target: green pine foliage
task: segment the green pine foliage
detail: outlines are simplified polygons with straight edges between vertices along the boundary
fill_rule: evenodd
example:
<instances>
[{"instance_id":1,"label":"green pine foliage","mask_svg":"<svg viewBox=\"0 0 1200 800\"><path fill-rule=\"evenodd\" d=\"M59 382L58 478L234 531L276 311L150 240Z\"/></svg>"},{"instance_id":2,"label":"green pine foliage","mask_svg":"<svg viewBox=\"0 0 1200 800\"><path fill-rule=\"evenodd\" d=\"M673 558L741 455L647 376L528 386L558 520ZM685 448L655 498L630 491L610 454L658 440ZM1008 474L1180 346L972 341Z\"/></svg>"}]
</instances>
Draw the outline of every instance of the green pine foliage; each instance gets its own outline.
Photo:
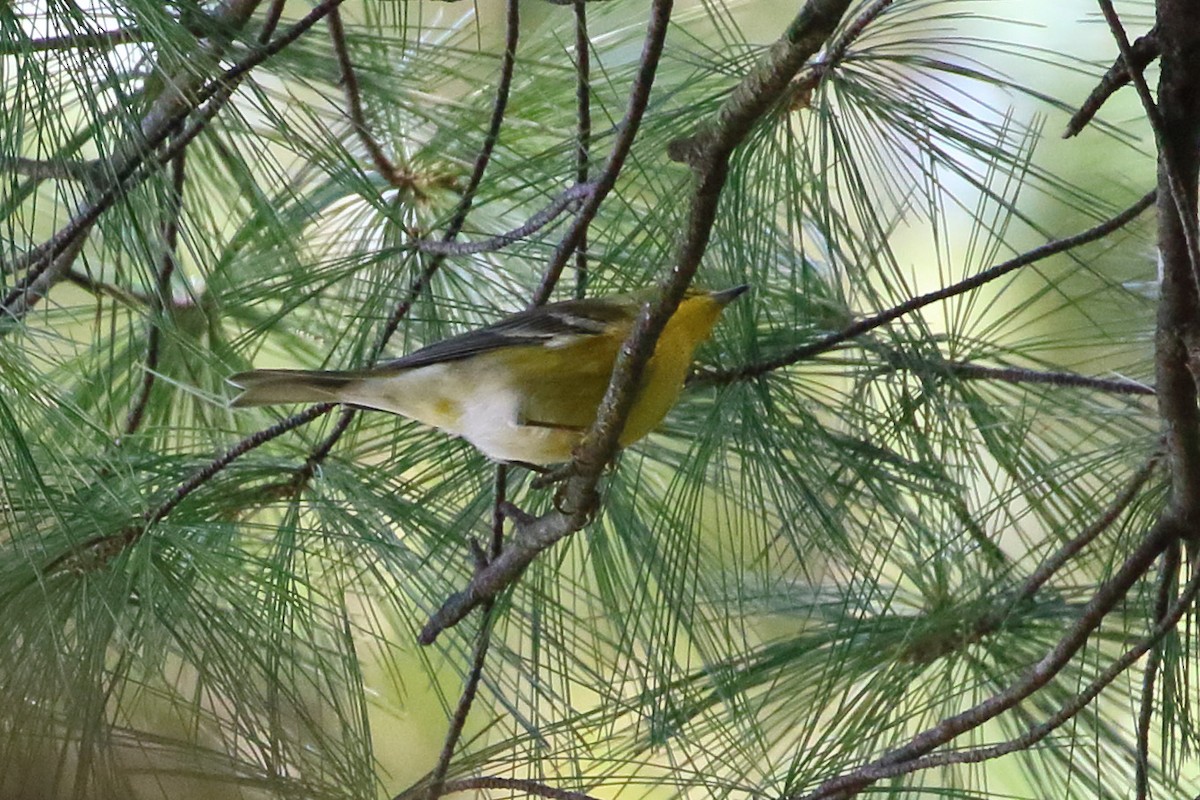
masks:
<instances>
[{"instance_id":1,"label":"green pine foliage","mask_svg":"<svg viewBox=\"0 0 1200 800\"><path fill-rule=\"evenodd\" d=\"M226 376L253 367L354 368L478 326L529 303L572 212L500 248L441 257L420 250L455 220L492 117L504 46L504 6L348 0L340 13L365 125L357 129L325 18L244 74L213 81L292 29L314 7L289 3L271 32L268 2L32 1L0 8L0 156L6 166L0 211L0 616L0 797L391 797L428 778L475 653L481 609L424 648L415 639L431 613L472 579L472 542L490 538L495 467L464 443L394 416L333 410L272 430L302 408L229 410ZM657 433L623 453L603 476L596 520L542 554L486 615L491 638L477 696L444 779L520 778L597 797L797 798L1015 683L1057 643L1163 510L1167 480L1159 467L1100 525L1161 442L1152 385L1155 298L1152 216L763 373L723 381L724 373L768 361L1046 242L1109 219L1154 186L1149 130L1093 123L1077 144L1051 142L1113 55L1103 24L1078 27L1094 6L898 0L854 3L833 38L848 37L835 61L807 68L734 154L697 284L750 286L699 353L696 379ZM760 2L676 7L637 141L588 231L585 272L571 257L555 299L658 285L673 267L694 187L690 169L668 157L669 144L710 124L798 9ZM525 2L504 122L457 242L479 242L523 225L576 182L578 64L574 6ZM902 796L1128 797L1133 780L1144 658L1062 727L1006 757L888 777L871 788ZM961 750L1014 738L1050 718L1154 626L1157 585L1141 581L1042 690L950 743ZM639 68L648 5L613 0L587 4L590 179L603 171ZM1156 650L1149 784L1164 797L1197 793L1191 643L1183 633ZM35 252L108 191L112 194L43 300L12 314ZM507 499L533 515L553 508L555 494L512 467ZM1041 562L1093 525L1099 536L1039 586L1026 583ZM149 120L172 99L190 112L148 144ZM1087 33L1061 46L1037 45L1029 24ZM1121 387L1033 381L1069 371ZM1106 164L1125 165L1122 183L1099 190ZM388 176L369 152L371 139L392 164ZM195 138L156 162L194 124ZM223 100L207 122L194 109Z\"/></svg>"}]
</instances>

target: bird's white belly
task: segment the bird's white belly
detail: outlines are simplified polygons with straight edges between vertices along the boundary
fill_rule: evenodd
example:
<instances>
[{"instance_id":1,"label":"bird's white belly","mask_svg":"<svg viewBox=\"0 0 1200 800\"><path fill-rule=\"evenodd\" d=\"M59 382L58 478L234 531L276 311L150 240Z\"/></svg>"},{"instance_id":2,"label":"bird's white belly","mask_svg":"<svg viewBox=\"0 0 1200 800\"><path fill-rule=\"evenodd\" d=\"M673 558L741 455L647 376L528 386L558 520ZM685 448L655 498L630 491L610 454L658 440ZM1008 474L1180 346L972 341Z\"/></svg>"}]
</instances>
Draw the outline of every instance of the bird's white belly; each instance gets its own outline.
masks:
<instances>
[{"instance_id":1,"label":"bird's white belly","mask_svg":"<svg viewBox=\"0 0 1200 800\"><path fill-rule=\"evenodd\" d=\"M521 418L521 392L504 372L481 370L476 362L468 370L463 363L450 362L400 372L383 381L365 382L346 394L346 401L397 413L464 438L487 456L498 461L518 461L536 464L556 463L567 460L578 438L578 432L544 427L523 425Z\"/></svg>"},{"instance_id":2,"label":"bird's white belly","mask_svg":"<svg viewBox=\"0 0 1200 800\"><path fill-rule=\"evenodd\" d=\"M521 391L505 381L496 381L481 391L470 393L470 397L463 403L459 434L490 458L499 461L541 465L568 461L580 435L579 431L544 426L525 424L522 418Z\"/></svg>"}]
</instances>

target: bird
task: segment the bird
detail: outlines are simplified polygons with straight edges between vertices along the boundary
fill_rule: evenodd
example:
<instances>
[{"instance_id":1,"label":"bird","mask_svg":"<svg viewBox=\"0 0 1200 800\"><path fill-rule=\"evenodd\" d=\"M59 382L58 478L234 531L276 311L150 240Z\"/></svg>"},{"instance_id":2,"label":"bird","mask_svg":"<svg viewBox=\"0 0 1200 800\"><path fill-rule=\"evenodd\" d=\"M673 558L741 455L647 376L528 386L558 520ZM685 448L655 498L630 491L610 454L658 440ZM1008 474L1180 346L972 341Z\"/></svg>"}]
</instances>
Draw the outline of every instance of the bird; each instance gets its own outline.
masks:
<instances>
[{"instance_id":1,"label":"bird","mask_svg":"<svg viewBox=\"0 0 1200 800\"><path fill-rule=\"evenodd\" d=\"M227 381L242 391L229 402L234 408L285 403L339 403L398 414L463 438L493 461L539 467L567 462L593 421L608 386L616 358L650 293L641 292L555 302L516 313L489 325L430 344L403 357L355 371L264 369L233 374ZM726 306L750 288L744 285L717 291L690 288L663 329L641 379L618 443L623 448L641 439L658 425L679 398L697 346L707 339Z\"/></svg>"}]
</instances>

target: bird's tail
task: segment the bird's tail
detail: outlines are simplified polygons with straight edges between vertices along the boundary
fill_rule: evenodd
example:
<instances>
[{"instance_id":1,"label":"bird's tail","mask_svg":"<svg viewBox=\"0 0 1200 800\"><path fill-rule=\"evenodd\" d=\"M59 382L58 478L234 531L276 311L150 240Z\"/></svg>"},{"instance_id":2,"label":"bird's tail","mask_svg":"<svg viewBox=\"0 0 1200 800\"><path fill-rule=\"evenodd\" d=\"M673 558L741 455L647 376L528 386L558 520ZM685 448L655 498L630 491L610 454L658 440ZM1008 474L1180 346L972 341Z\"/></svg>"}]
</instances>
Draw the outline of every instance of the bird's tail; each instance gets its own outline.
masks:
<instances>
[{"instance_id":1,"label":"bird's tail","mask_svg":"<svg viewBox=\"0 0 1200 800\"><path fill-rule=\"evenodd\" d=\"M240 373L229 377L228 382L243 391L230 401L232 407L254 406L281 403L303 403L342 402L346 388L359 382L361 374L352 372L265 369Z\"/></svg>"}]
</instances>

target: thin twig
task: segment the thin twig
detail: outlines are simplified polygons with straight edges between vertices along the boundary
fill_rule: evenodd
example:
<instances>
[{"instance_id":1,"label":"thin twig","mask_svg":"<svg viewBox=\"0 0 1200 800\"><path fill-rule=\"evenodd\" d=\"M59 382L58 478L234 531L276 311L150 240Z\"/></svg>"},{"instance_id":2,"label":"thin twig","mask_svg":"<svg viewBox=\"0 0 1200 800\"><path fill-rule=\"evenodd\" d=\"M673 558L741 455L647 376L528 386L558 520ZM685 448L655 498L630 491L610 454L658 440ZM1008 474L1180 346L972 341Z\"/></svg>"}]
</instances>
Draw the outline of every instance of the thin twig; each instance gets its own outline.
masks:
<instances>
[{"instance_id":1,"label":"thin twig","mask_svg":"<svg viewBox=\"0 0 1200 800\"><path fill-rule=\"evenodd\" d=\"M0 168L38 181L49 180L74 181L93 184L105 174L103 162L98 160L39 160L22 157L7 157L0 157Z\"/></svg>"},{"instance_id":2,"label":"thin twig","mask_svg":"<svg viewBox=\"0 0 1200 800\"><path fill-rule=\"evenodd\" d=\"M566 790L533 780L488 776L480 776L447 782L442 787L441 796L464 792L480 792L490 790L503 790L522 793L530 796L544 798L548 800L599 800L585 793ZM412 796L410 791L397 796L394 800L408 800Z\"/></svg>"},{"instance_id":3,"label":"thin twig","mask_svg":"<svg viewBox=\"0 0 1200 800\"><path fill-rule=\"evenodd\" d=\"M1015 595L1015 600L1019 602L1032 598L1055 573L1107 529L1112 526L1128 506L1136 499L1142 488L1161 462L1163 456L1159 454L1152 457L1133 475L1102 515L1078 535L1063 545L1040 564L1027 578Z\"/></svg>"},{"instance_id":4,"label":"thin twig","mask_svg":"<svg viewBox=\"0 0 1200 800\"><path fill-rule=\"evenodd\" d=\"M575 185L561 194L546 207L532 216L523 224L509 231L482 240L470 242L419 240L412 243L411 247L423 253L447 256L460 256L499 251L511 244L526 238L554 221L565 211L589 195L594 187L585 183Z\"/></svg>"},{"instance_id":5,"label":"thin twig","mask_svg":"<svg viewBox=\"0 0 1200 800\"><path fill-rule=\"evenodd\" d=\"M1193 564L1192 577L1177 599L1164 609L1164 614L1148 635L1124 653L1086 687L1044 722L1032 727L1019 736L1001 743L959 751L933 754L894 763L881 764L877 762L868 769L855 770L854 788L847 790L829 784L806 796L804 800L824 800L835 797L842 798L870 783L926 769L959 764L973 764L993 759L1015 752L1027 750L1071 719L1090 704L1104 689L1130 668L1157 643L1174 628L1192 606L1200 590L1200 563Z\"/></svg>"},{"instance_id":6,"label":"thin twig","mask_svg":"<svg viewBox=\"0 0 1200 800\"><path fill-rule=\"evenodd\" d=\"M282 17L283 10L286 4L287 0L272 0L271 6L269 7L262 26L257 37L260 44L265 44L269 41Z\"/></svg>"},{"instance_id":7,"label":"thin twig","mask_svg":"<svg viewBox=\"0 0 1200 800\"><path fill-rule=\"evenodd\" d=\"M127 416L125 427L126 434L132 434L139 428L147 408L156 377L160 352L164 309L171 308L171 277L177 266L178 233L182 208L184 184L186 176L186 149L181 149L178 154L171 162L171 183L167 200L166 217L162 231L162 242L163 254L158 267L155 292L151 297L151 304L147 314L147 340L143 379L138 393Z\"/></svg>"},{"instance_id":8,"label":"thin twig","mask_svg":"<svg viewBox=\"0 0 1200 800\"><path fill-rule=\"evenodd\" d=\"M586 238L586 234L602 203L614 186L629 153L647 108L665 38L673 0L658 0L651 5L651 14L637 72L634 77L624 115L617 129L617 134L608 158L591 194L580 209L572 223L555 249L530 302L531 307L545 304L550 298L568 260Z\"/></svg>"},{"instance_id":9,"label":"thin twig","mask_svg":"<svg viewBox=\"0 0 1200 800\"><path fill-rule=\"evenodd\" d=\"M1115 61L1069 121L1062 138L1070 138L1080 133L1095 116L1103 105L1116 91L1131 81L1131 71L1127 66L1124 56L1118 55ZM1131 48L1134 58L1133 71L1142 72L1161 52L1156 30L1152 30L1134 41Z\"/></svg>"},{"instance_id":10,"label":"thin twig","mask_svg":"<svg viewBox=\"0 0 1200 800\"><path fill-rule=\"evenodd\" d=\"M658 299L642 311L620 351L595 421L577 448L574 460L558 474L568 476L559 492L555 510L537 518L516 521L514 534L501 554L484 569L476 572L466 589L450 597L423 627L418 641L426 645L473 609L511 584L542 551L588 524L599 503L596 488L601 472L614 455L621 430L633 400L633 392L662 329L680 301L695 274L708 243L732 153L759 120L779 101L794 75L831 34L849 4L849 0L809 0L781 38L729 96L719 111L715 124L701 131L702 148L690 163L695 171L695 182L686 225L679 240L675 265L668 280L660 288ZM648 80L654 71L645 62L657 63L672 7L671 0L656 0L652 8L638 80Z\"/></svg>"},{"instance_id":11,"label":"thin twig","mask_svg":"<svg viewBox=\"0 0 1200 800\"><path fill-rule=\"evenodd\" d=\"M1147 800L1149 793L1149 740L1154 706L1156 678L1162 657L1161 647L1151 648L1143 676L1140 705L1137 724L1137 755L1135 765L1135 800ZM1172 589L1178 579L1181 563L1179 545L1167 547L1162 556L1154 616L1155 627L1167 625L1172 615ZM1183 593L1184 598L1189 592L1185 589Z\"/></svg>"},{"instance_id":12,"label":"thin twig","mask_svg":"<svg viewBox=\"0 0 1200 800\"><path fill-rule=\"evenodd\" d=\"M370 156L381 176L393 186L411 186L411 180L401 180L401 175L369 130L361 99L359 86L353 65L350 58L339 10L335 8L329 14L326 21L339 66L341 81L347 104L347 112L355 132Z\"/></svg>"},{"instance_id":13,"label":"thin twig","mask_svg":"<svg viewBox=\"0 0 1200 800\"><path fill-rule=\"evenodd\" d=\"M909 299L897 305L847 326L841 330L794 349L777 357L727 370L714 370L699 374L690 383L706 386L719 386L755 378L831 350L839 345L931 304L971 291L1020 268L1087 243L1102 239L1132 221L1154 203L1157 193L1152 190L1128 208L1108 220L1072 236L1048 242L959 282L935 291Z\"/></svg>"},{"instance_id":14,"label":"thin twig","mask_svg":"<svg viewBox=\"0 0 1200 800\"><path fill-rule=\"evenodd\" d=\"M1049 651L1016 682L967 710L944 719L913 737L909 742L866 764L823 782L816 790L804 796L804 800L820 800L849 797L881 779L875 775L892 768L900 769L965 732L978 727L1013 707L1050 682L1071 660L1110 611L1125 598L1132 586L1144 576L1158 556L1181 532L1176 521L1164 516L1146 535L1113 576L1098 588L1075 622Z\"/></svg>"},{"instance_id":15,"label":"thin twig","mask_svg":"<svg viewBox=\"0 0 1200 800\"><path fill-rule=\"evenodd\" d=\"M63 274L63 279L75 285L96 296L107 296L113 298L130 307L149 306L153 301L149 293L128 289L96 279L75 269L69 269Z\"/></svg>"},{"instance_id":16,"label":"thin twig","mask_svg":"<svg viewBox=\"0 0 1200 800\"><path fill-rule=\"evenodd\" d=\"M590 40L587 27L587 13L585 0L574 0L575 31L577 131L576 136L576 185L588 184L591 135L590 86ZM575 248L575 269L576 273L575 298L582 299L586 294L588 279L588 227L585 222Z\"/></svg>"},{"instance_id":17,"label":"thin twig","mask_svg":"<svg viewBox=\"0 0 1200 800\"><path fill-rule=\"evenodd\" d=\"M431 775L425 800L437 800L444 792L445 779L453 756L467 721L481 681L492 634L495 598L490 598L482 606L471 669L467 677L435 767ZM504 465L497 465L494 478L491 535L486 557L479 549L477 568L485 567L488 561L498 556L503 546L504 510L507 504L506 489L508 467Z\"/></svg>"},{"instance_id":18,"label":"thin twig","mask_svg":"<svg viewBox=\"0 0 1200 800\"><path fill-rule=\"evenodd\" d=\"M22 55L32 52L40 52L60 50L91 49L109 49L122 44L145 41L145 34L139 27L132 26L124 28L19 40L14 38L0 44L0 55Z\"/></svg>"},{"instance_id":19,"label":"thin twig","mask_svg":"<svg viewBox=\"0 0 1200 800\"><path fill-rule=\"evenodd\" d=\"M973 380L988 380L1019 384L1028 383L1053 385L1061 387L1088 388L1111 394L1147 396L1155 396L1154 388L1143 383L1123 378L1100 378L1063 371L1049 371L1012 367L999 368L959 362L947 362L946 369L958 378Z\"/></svg>"}]
</instances>

